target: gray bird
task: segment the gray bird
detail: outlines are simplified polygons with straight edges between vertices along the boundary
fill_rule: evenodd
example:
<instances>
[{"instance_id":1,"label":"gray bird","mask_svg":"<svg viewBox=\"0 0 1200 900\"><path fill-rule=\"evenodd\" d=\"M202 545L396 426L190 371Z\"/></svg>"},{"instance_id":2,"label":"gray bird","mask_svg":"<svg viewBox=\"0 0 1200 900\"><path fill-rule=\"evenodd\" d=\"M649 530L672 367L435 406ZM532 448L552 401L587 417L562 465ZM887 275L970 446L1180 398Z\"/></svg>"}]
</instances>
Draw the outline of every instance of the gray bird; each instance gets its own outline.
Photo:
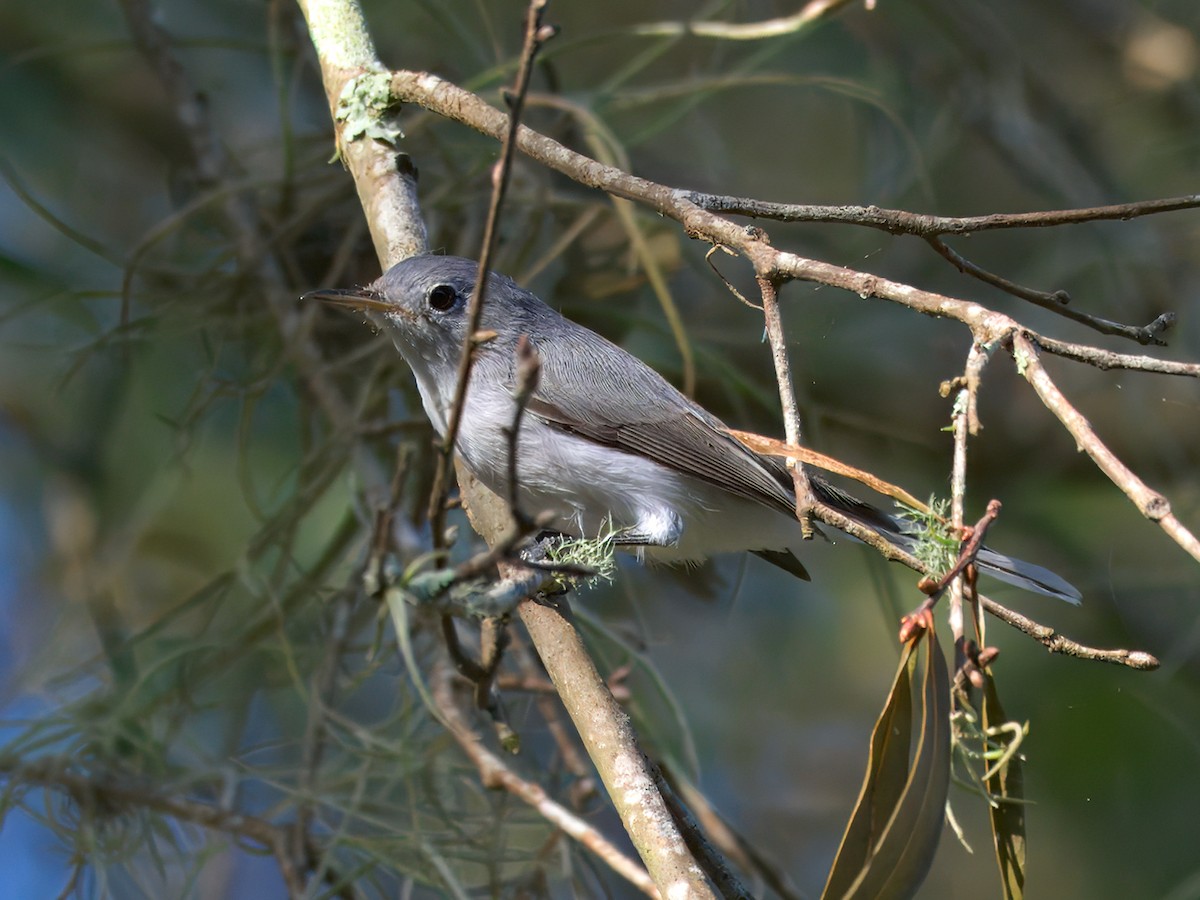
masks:
<instances>
[{"instance_id":1,"label":"gray bird","mask_svg":"<svg viewBox=\"0 0 1200 900\"><path fill-rule=\"evenodd\" d=\"M755 453L730 436L720 420L682 394L643 362L596 333L565 318L507 277L491 272L480 328L497 336L478 347L455 448L468 468L493 491L508 497L509 441L506 432L513 423L517 341L525 334L541 360L540 379L521 424L517 449L518 502L525 513L552 512L555 529L567 535L593 537L616 530L618 543L660 563L692 562L722 551L751 551L807 580L808 575L793 553L803 540L796 516L792 476L781 459ZM402 260L365 289L317 291L307 295L364 311L387 331L414 374L426 413L439 436L445 434L456 389L458 360L467 334L467 307L476 283L478 263L464 258L427 255ZM912 522L881 511L810 475L816 497L909 553L916 545ZM976 559L982 571L1011 584L1078 604L1079 590L1049 570L983 548Z\"/></svg>"}]
</instances>

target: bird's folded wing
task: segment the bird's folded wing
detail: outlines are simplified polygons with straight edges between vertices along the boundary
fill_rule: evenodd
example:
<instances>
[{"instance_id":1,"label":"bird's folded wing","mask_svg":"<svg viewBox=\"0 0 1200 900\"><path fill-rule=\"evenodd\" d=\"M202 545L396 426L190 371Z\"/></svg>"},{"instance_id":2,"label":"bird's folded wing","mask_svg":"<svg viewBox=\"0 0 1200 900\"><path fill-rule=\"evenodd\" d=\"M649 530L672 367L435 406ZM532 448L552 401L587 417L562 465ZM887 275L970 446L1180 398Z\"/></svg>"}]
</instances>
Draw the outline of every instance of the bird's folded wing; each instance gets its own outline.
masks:
<instances>
[{"instance_id":1,"label":"bird's folded wing","mask_svg":"<svg viewBox=\"0 0 1200 900\"><path fill-rule=\"evenodd\" d=\"M786 515L794 515L794 497L780 476L787 477L786 469L773 467L770 461L750 451L719 428L716 420L687 409L651 419L615 422L608 416L586 417L570 413L545 397L535 394L526 410L549 425L602 445L646 458L684 475L699 479L741 497L761 503Z\"/></svg>"}]
</instances>

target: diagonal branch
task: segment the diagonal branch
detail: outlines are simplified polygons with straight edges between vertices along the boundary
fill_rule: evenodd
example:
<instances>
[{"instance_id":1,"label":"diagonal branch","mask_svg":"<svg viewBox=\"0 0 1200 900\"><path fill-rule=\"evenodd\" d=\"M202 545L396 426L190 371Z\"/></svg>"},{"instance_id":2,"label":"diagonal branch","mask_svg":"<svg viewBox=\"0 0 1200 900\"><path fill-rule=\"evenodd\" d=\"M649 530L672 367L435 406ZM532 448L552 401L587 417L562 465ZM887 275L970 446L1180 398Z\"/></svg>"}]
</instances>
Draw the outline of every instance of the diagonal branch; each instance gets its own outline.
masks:
<instances>
[{"instance_id":1,"label":"diagonal branch","mask_svg":"<svg viewBox=\"0 0 1200 900\"><path fill-rule=\"evenodd\" d=\"M1084 325L1099 333L1123 337L1144 345L1152 344L1165 345L1165 341L1159 336L1175 324L1177 317L1173 312L1162 313L1146 326L1127 325L1084 312L1068 305L1070 298L1066 291L1046 292L1023 286L983 268L965 257L946 244L939 236L926 237L926 242L939 254L961 272L1012 295L1066 318Z\"/></svg>"},{"instance_id":2,"label":"diagonal branch","mask_svg":"<svg viewBox=\"0 0 1200 900\"><path fill-rule=\"evenodd\" d=\"M807 258L773 248L760 229L741 225L707 208L712 205L726 213L738 211L722 209L711 196L675 189L628 173L580 154L552 139L523 126L518 130L517 147L531 158L577 182L637 202L679 222L690 236L739 252L751 262L756 272L839 287L865 298L873 297L898 303L923 314L954 319L970 327L977 341L987 344L1022 327L1016 320L976 303L923 290L871 274ZM396 101L413 103L502 141L507 132L507 117L474 94L430 73L399 71L391 73L391 89ZM863 210L864 225L877 219L886 231L891 211L841 207L824 209ZM1140 336L1154 338L1166 320L1138 329Z\"/></svg>"},{"instance_id":3,"label":"diagonal branch","mask_svg":"<svg viewBox=\"0 0 1200 900\"><path fill-rule=\"evenodd\" d=\"M614 698L589 657L576 630L570 625L565 609L529 600L519 606L519 613L566 708L636 849L664 896L712 900L713 894L655 782L654 769L640 749L628 716Z\"/></svg>"},{"instance_id":4,"label":"diagonal branch","mask_svg":"<svg viewBox=\"0 0 1200 900\"><path fill-rule=\"evenodd\" d=\"M631 834L649 830L636 844L653 878L666 892L680 886L702 900L713 895L681 842L667 840L655 829L670 816L643 817L635 823L627 817L662 807L623 710L615 703L597 703L598 692L591 692L575 676L596 669L573 626L560 616L539 616L528 601L520 606L521 616L561 695L599 771L616 779L606 781L613 802ZM399 178L388 142L363 135L351 140L338 113L340 99L356 82L382 71L356 0L300 0L320 59L325 87L339 132L339 147L357 187L383 268L424 249L424 232L413 194L404 192L412 180ZM495 542L512 520L502 501L459 465L459 487L473 526L490 544ZM503 139L508 130L509 118L470 93L456 89L455 97L464 98L489 112L497 139ZM530 132L524 126L516 130L518 145ZM607 734L608 743L596 744L596 734ZM630 804L636 788L650 786ZM391 100L402 99L392 85ZM509 567L501 563L501 575Z\"/></svg>"},{"instance_id":5,"label":"diagonal branch","mask_svg":"<svg viewBox=\"0 0 1200 900\"><path fill-rule=\"evenodd\" d=\"M1035 343L1025 334L1018 332L1012 335L1012 350L1018 371L1033 387L1044 404L1060 421L1077 443L1109 478L1134 504L1144 517L1156 523L1192 557L1200 562L1200 542L1175 516L1166 497L1150 488L1129 469L1107 446L1096 433L1088 421L1064 396L1041 364Z\"/></svg>"},{"instance_id":6,"label":"diagonal branch","mask_svg":"<svg viewBox=\"0 0 1200 900\"><path fill-rule=\"evenodd\" d=\"M964 235L991 230L1058 226L1108 220L1126 220L1146 215L1200 208L1200 194L1079 209L963 217L944 217L869 206L789 204L688 191L687 199L710 211L786 222L835 223L849 224L918 237L962 272L1014 296L1026 300L1102 333L1121 336L1145 345L1166 343L1158 336L1174 324L1174 313L1165 313L1146 326L1131 326L1084 313L1067 306L1070 298L1065 291L1046 292L1024 287L987 270L965 258L942 240L943 235Z\"/></svg>"},{"instance_id":7,"label":"diagonal branch","mask_svg":"<svg viewBox=\"0 0 1200 900\"><path fill-rule=\"evenodd\" d=\"M443 664L434 674L432 689L434 698L449 727L451 734L467 756L478 769L481 783L486 787L503 789L535 809L541 816L592 852L614 871L643 893L658 898L659 893L647 872L612 844L595 828L551 798L541 786L520 777L498 756L484 746L482 739L468 724L461 707L455 698L449 669Z\"/></svg>"}]
</instances>

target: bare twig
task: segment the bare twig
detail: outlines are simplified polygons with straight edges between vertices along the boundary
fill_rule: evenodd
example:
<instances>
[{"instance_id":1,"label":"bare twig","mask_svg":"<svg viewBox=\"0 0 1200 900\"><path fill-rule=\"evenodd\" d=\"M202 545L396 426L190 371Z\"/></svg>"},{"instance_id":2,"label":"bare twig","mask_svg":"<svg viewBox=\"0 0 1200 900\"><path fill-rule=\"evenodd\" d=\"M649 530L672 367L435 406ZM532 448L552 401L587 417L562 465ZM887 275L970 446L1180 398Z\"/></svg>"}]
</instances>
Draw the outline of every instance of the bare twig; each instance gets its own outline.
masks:
<instances>
[{"instance_id":1,"label":"bare twig","mask_svg":"<svg viewBox=\"0 0 1200 900\"><path fill-rule=\"evenodd\" d=\"M1023 286L987 270L971 261L950 247L939 237L927 237L926 241L937 252L962 272L1012 295L1091 328L1099 333L1123 337L1144 345L1150 344L1165 345L1165 341L1158 337L1175 323L1177 316L1170 312L1162 314L1146 326L1134 326L1116 322L1081 311L1068 305L1070 301L1069 293L1061 290L1052 292L1041 291Z\"/></svg>"},{"instance_id":2,"label":"bare twig","mask_svg":"<svg viewBox=\"0 0 1200 900\"><path fill-rule=\"evenodd\" d=\"M488 274L498 235L499 218L511 173L521 114L535 57L542 44L554 35L555 29L542 24L541 18L547 0L531 0L526 16L524 43L514 88L509 97L509 113L500 158L494 170L492 195L485 226L475 287L467 311L467 328L458 366L455 393L442 443L430 497L429 514L436 546L441 547L444 540L445 498L448 488L450 460L460 426L470 374L474 361L475 344L488 288Z\"/></svg>"},{"instance_id":3,"label":"bare twig","mask_svg":"<svg viewBox=\"0 0 1200 900\"><path fill-rule=\"evenodd\" d=\"M998 515L1002 504L994 499L988 503L985 513L970 530L968 538L959 551L959 558L951 569L936 580L927 578L922 580L920 587L932 600L936 600L952 581L964 572L974 561L976 555L981 548L987 531Z\"/></svg>"},{"instance_id":4,"label":"bare twig","mask_svg":"<svg viewBox=\"0 0 1200 900\"><path fill-rule=\"evenodd\" d=\"M928 506L900 487L885 481L871 473L848 464L829 455L820 453L809 448L754 433L726 428L727 433L752 450L760 454L784 458L794 457L805 464L855 480L879 494L890 497L911 508L924 512L930 511Z\"/></svg>"},{"instance_id":5,"label":"bare twig","mask_svg":"<svg viewBox=\"0 0 1200 900\"><path fill-rule=\"evenodd\" d=\"M475 288L471 295L467 315L468 324L460 354L454 398L437 461L428 510L435 547L442 548L451 457L460 426L477 343L477 336L487 295L489 271L498 236L498 225L515 155L515 141L535 57L542 43L554 35L554 29L542 25L542 16L547 0L531 0L526 16L524 42L515 85L509 99L509 121L500 159L494 170L493 189L484 230ZM519 430L524 411L537 384L539 363L527 337L522 335L517 348L518 393L508 441L509 509L513 522L508 543L513 544L534 527L533 522L522 514L518 506L517 457ZM499 665L503 645L498 640L490 646L495 655L478 666L467 666L460 646L453 647L460 670L475 681L477 704L490 710L499 725L499 707L492 695L492 683ZM443 633L448 637L457 632L447 616L443 616Z\"/></svg>"},{"instance_id":6,"label":"bare twig","mask_svg":"<svg viewBox=\"0 0 1200 900\"><path fill-rule=\"evenodd\" d=\"M484 620L480 627L480 656L482 676L474 685L475 706L489 713L501 744L507 751L514 752L519 748L519 739L508 723L499 695L494 689L495 679L502 663L509 638L507 617L494 616Z\"/></svg>"},{"instance_id":7,"label":"bare twig","mask_svg":"<svg viewBox=\"0 0 1200 900\"><path fill-rule=\"evenodd\" d=\"M852 0L811 0L790 16L749 23L731 23L715 21L670 21L633 26L631 34L642 36L688 36L741 41L759 40L797 33L848 4Z\"/></svg>"},{"instance_id":8,"label":"bare twig","mask_svg":"<svg viewBox=\"0 0 1200 900\"><path fill-rule=\"evenodd\" d=\"M1050 627L1042 625L982 595L980 601L985 611L1041 643L1051 652L1088 660L1107 662L1145 671L1157 669L1160 664L1158 659L1145 651L1118 649L1107 650L1088 647L1063 636Z\"/></svg>"},{"instance_id":9,"label":"bare twig","mask_svg":"<svg viewBox=\"0 0 1200 900\"><path fill-rule=\"evenodd\" d=\"M518 459L520 430L527 407L537 389L540 377L540 360L527 335L523 334L518 339L516 349L515 382L513 388L513 399L514 407L512 421L507 430L507 473L508 503L516 526L527 530L532 529L533 523L521 510L518 502L520 487L518 476Z\"/></svg>"},{"instance_id":10,"label":"bare twig","mask_svg":"<svg viewBox=\"0 0 1200 900\"><path fill-rule=\"evenodd\" d=\"M801 426L777 296L778 283L773 276L760 273L757 278L761 296L767 336L770 344L783 417L787 443L796 446L802 444ZM810 519L810 511L817 503L802 463L794 457L787 457L786 462L793 475L796 504L795 510L805 538L809 539L814 535Z\"/></svg>"},{"instance_id":11,"label":"bare twig","mask_svg":"<svg viewBox=\"0 0 1200 900\"><path fill-rule=\"evenodd\" d=\"M1044 292L1024 287L980 267L949 247L941 238L945 235L963 235L989 230L1057 226L1107 220L1126 220L1140 216L1200 207L1200 194L1081 209L965 217L943 217L875 207L787 204L689 191L687 199L710 211L790 222L841 223L869 227L895 234L905 234L920 237L961 271L1015 296L1022 298L1106 334L1118 335L1143 344L1163 344L1158 336L1175 322L1174 313L1165 313L1146 326L1131 326L1083 313L1068 306L1069 296L1064 291Z\"/></svg>"},{"instance_id":12,"label":"bare twig","mask_svg":"<svg viewBox=\"0 0 1200 900\"><path fill-rule=\"evenodd\" d=\"M1200 542L1175 516L1166 497L1145 485L1101 440L1085 417L1066 399L1041 364L1035 343L1027 336L1019 332L1012 335L1012 349L1018 371L1031 384L1046 407L1051 410L1080 446L1113 483L1125 493L1144 517L1156 523L1192 557L1200 562Z\"/></svg>"},{"instance_id":13,"label":"bare twig","mask_svg":"<svg viewBox=\"0 0 1200 900\"><path fill-rule=\"evenodd\" d=\"M970 348L952 414L954 446L952 463L950 525L958 533L962 533L965 520L965 500L967 481L968 437L977 435L981 429L977 404L982 371L990 357L987 349L974 342ZM961 647L965 632L963 616L963 587L961 579L951 584L949 604L950 623L956 647Z\"/></svg>"},{"instance_id":14,"label":"bare twig","mask_svg":"<svg viewBox=\"0 0 1200 900\"><path fill-rule=\"evenodd\" d=\"M895 234L908 234L924 238L943 235L965 235L992 230L1057 226L1107 220L1127 220L1146 215L1200 208L1200 194L1196 194L1096 207L1021 213L1003 213L966 217L946 217L871 206L789 204L688 191L688 198L697 205L712 211L788 222L841 223L869 227Z\"/></svg>"},{"instance_id":15,"label":"bare twig","mask_svg":"<svg viewBox=\"0 0 1200 900\"><path fill-rule=\"evenodd\" d=\"M1062 341L1027 332L1031 340L1048 353L1091 365L1102 370L1121 369L1188 377L1200 378L1200 364L1157 359L1141 355L1122 354L1095 347Z\"/></svg>"},{"instance_id":16,"label":"bare twig","mask_svg":"<svg viewBox=\"0 0 1200 900\"><path fill-rule=\"evenodd\" d=\"M918 588L927 595L925 600L912 612L902 617L899 637L900 643L907 643L918 630L930 627L932 611L936 603L951 585L955 584L958 577L965 574L968 584L974 581L974 560L982 546L986 532L1000 512L1001 503L994 499L989 502L984 515L969 532L967 539L960 549L956 564L947 572L935 580L928 576L921 579ZM961 643L962 635L958 633L955 637L956 644Z\"/></svg>"},{"instance_id":17,"label":"bare twig","mask_svg":"<svg viewBox=\"0 0 1200 900\"><path fill-rule=\"evenodd\" d=\"M697 787L685 778L681 778L677 772L668 767L661 770L670 787L688 804L690 810L714 844L745 871L754 873L783 900L801 900L801 894L776 862L767 858L754 844L732 828Z\"/></svg>"}]
</instances>

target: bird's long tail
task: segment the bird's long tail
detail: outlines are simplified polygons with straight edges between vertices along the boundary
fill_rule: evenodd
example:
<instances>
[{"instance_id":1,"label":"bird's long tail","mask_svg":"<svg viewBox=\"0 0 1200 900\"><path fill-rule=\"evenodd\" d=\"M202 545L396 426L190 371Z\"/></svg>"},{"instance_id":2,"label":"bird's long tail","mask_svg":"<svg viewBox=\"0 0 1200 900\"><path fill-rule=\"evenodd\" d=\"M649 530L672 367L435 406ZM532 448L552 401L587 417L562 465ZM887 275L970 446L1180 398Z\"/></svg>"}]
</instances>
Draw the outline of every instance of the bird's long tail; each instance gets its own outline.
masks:
<instances>
[{"instance_id":1,"label":"bird's long tail","mask_svg":"<svg viewBox=\"0 0 1200 900\"><path fill-rule=\"evenodd\" d=\"M982 571L997 579L1024 589L1060 599L1075 605L1080 605L1082 594L1063 578L1043 567L1007 556L984 546L976 555L976 563ZM911 552L919 541L911 521L885 513L825 482L811 477L814 492L820 500L832 506L901 549Z\"/></svg>"}]
</instances>

